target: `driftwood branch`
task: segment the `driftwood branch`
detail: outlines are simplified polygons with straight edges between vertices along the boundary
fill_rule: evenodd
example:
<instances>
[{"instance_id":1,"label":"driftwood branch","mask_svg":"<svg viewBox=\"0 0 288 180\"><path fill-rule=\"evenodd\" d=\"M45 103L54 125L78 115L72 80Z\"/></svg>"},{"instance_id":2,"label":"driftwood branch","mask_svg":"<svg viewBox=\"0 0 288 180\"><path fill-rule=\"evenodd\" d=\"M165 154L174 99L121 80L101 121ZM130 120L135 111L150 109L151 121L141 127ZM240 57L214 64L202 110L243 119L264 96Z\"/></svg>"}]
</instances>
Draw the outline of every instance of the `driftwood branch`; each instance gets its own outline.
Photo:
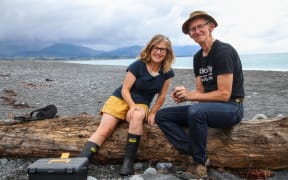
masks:
<instances>
[{"instance_id":1,"label":"driftwood branch","mask_svg":"<svg viewBox=\"0 0 288 180\"><path fill-rule=\"evenodd\" d=\"M288 168L288 117L277 118L279 119L255 120L245 121L228 130L209 129L207 153L213 165L218 167L241 168L248 168L246 167L277 169ZM47 120L24 122L2 122L0 125L0 156L31 157L59 157L62 152L70 152L72 156L77 156L88 139L97 128L100 122L99 117L85 114L71 117L61 117ZM138 153L138 160L165 161L171 161L171 162L184 160L184 157L178 154L177 150L167 141L160 129L156 126L152 126L145 125L145 133L141 139L141 143ZM98 155L94 159L93 163L114 163L121 162L124 154L124 149L126 141L128 127L127 123L121 123L110 137L101 148Z\"/></svg>"}]
</instances>

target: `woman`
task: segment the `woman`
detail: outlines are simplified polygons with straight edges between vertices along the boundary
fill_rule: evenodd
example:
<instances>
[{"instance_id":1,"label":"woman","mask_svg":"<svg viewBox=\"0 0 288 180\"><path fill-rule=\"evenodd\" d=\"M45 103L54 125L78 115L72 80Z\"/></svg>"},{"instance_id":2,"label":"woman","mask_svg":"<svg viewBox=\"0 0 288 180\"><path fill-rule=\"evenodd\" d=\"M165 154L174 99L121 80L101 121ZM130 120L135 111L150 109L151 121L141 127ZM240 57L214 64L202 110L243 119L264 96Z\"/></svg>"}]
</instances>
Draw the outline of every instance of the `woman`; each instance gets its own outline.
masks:
<instances>
[{"instance_id":1,"label":"woman","mask_svg":"<svg viewBox=\"0 0 288 180\"><path fill-rule=\"evenodd\" d=\"M102 117L101 122L97 130L89 139L81 153L80 156L91 158L92 154L96 154L100 147L104 142L112 133L119 121L127 121L129 124L128 135L125 155L123 163L119 173L124 176L133 174L134 171L133 166L141 136L143 133L143 124L144 120L147 120L149 124L154 124L155 115L159 108L163 105L170 81L174 74L171 67L175 57L172 48L170 40L165 35L155 35L142 50L138 59L127 68L127 73L122 85L115 90L105 103L101 111ZM149 111L150 104L156 94L158 94L155 104L154 104Z\"/></svg>"}]
</instances>

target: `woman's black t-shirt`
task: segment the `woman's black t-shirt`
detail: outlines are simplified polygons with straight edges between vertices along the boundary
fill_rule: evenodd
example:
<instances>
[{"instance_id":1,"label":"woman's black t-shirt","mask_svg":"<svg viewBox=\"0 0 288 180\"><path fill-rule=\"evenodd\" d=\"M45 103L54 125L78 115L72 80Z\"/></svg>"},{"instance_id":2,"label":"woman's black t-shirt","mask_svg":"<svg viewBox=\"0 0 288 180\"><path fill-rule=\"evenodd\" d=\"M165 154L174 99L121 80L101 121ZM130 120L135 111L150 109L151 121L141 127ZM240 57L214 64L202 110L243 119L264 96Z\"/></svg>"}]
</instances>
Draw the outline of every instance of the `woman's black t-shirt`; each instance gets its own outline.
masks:
<instances>
[{"instance_id":1,"label":"woman's black t-shirt","mask_svg":"<svg viewBox=\"0 0 288 180\"><path fill-rule=\"evenodd\" d=\"M132 98L133 99L135 103L141 104L145 104L149 107L151 102L153 99L154 95L160 92L164 84L165 80L170 79L168 78L174 77L174 73L173 70L168 71L170 72L164 73L161 69L158 76L152 76L147 70L145 62L141 60L137 60L131 64L127 69L127 73L128 71L132 73L136 78L136 80L130 91ZM122 99L123 99L121 92L122 88L122 85L116 89L113 93L113 95Z\"/></svg>"}]
</instances>

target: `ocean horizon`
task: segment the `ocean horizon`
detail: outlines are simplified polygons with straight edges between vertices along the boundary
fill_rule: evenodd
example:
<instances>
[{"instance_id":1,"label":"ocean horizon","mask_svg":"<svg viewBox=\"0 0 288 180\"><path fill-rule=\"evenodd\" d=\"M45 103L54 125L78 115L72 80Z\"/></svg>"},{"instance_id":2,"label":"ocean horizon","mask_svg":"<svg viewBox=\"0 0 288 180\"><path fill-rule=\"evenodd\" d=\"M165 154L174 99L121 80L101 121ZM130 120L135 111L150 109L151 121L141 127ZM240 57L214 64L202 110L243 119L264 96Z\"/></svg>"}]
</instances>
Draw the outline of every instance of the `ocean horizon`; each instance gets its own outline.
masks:
<instances>
[{"instance_id":1,"label":"ocean horizon","mask_svg":"<svg viewBox=\"0 0 288 180\"><path fill-rule=\"evenodd\" d=\"M242 64L243 70L249 70L270 71L288 71L288 53L272 53L270 54L249 54L241 55L240 53L240 57ZM95 59L87 60L69 60L63 62L72 63L82 64L95 65L110 65L127 66L132 63L136 59L134 58L126 58L124 59L113 59L105 60L107 59L99 60L93 60ZM193 58L192 56L190 57L176 57L175 63L173 64L173 68L176 69L193 69Z\"/></svg>"}]
</instances>

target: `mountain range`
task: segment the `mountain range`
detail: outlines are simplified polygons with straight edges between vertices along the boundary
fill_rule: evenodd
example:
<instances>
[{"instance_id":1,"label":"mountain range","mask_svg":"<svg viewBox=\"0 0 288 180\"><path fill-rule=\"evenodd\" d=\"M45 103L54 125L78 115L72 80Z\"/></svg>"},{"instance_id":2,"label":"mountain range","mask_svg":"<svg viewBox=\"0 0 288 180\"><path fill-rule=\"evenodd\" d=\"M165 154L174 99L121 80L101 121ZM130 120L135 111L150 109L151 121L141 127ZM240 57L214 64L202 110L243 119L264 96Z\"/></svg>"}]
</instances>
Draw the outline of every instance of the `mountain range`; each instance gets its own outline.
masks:
<instances>
[{"instance_id":1,"label":"mountain range","mask_svg":"<svg viewBox=\"0 0 288 180\"><path fill-rule=\"evenodd\" d=\"M0 58L7 58L11 59L24 58L52 59L84 59L91 58L95 59L99 58L103 59L108 58L106 59L119 58L133 58L138 56L143 46L136 45L132 46L119 48L108 51L98 50L78 45L70 44L57 43L49 46L34 50L33 50L32 46L30 49L24 50L22 49L26 49L20 46L16 46L10 45L8 46L2 43L0 46ZM199 46L191 46L187 45L185 46L173 46L174 54L179 57L184 56L192 56L200 49Z\"/></svg>"}]
</instances>

